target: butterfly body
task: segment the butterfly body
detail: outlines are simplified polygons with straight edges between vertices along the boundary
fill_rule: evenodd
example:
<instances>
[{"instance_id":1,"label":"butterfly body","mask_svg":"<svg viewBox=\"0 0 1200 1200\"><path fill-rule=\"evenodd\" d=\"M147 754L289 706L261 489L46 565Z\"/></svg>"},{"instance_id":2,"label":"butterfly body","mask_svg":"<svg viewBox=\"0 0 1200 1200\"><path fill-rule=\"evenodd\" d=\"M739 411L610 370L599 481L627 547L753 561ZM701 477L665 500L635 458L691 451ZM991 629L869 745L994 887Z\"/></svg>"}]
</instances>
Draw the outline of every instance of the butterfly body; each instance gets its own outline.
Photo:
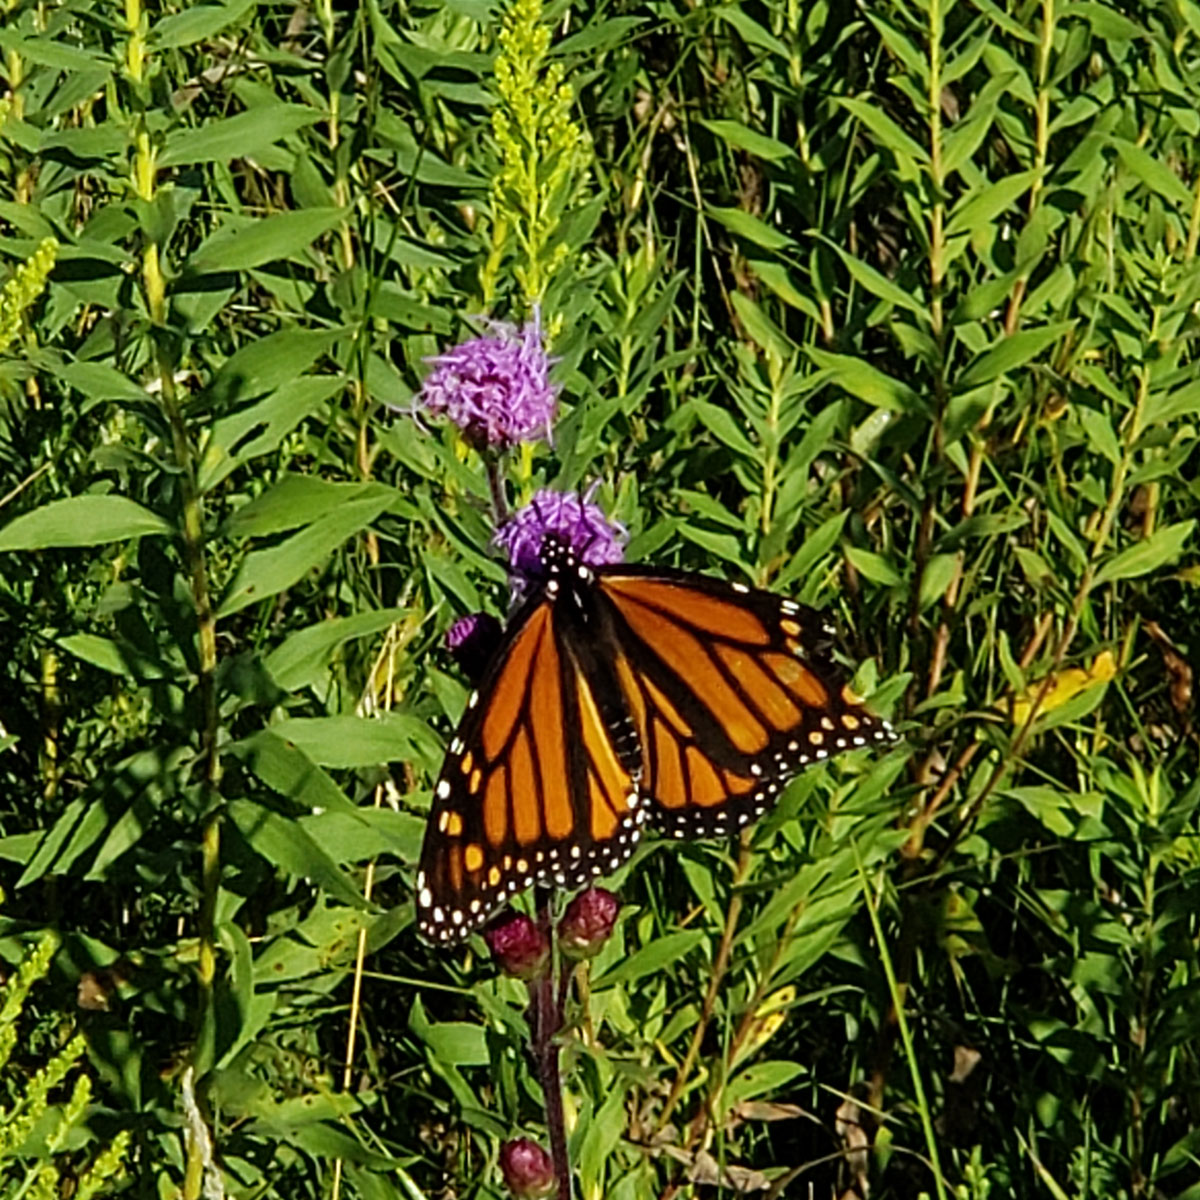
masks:
<instances>
[{"instance_id":1,"label":"butterfly body","mask_svg":"<svg viewBox=\"0 0 1200 1200\"><path fill-rule=\"evenodd\" d=\"M568 889L616 869L630 856L647 822L676 838L731 834L773 802L782 786L801 766L845 749L888 738L891 731L848 694L832 654L832 631L812 610L769 593L691 573L625 565L589 567L567 543L550 534L541 550L542 575L513 619L472 695L439 774L417 878L417 917L421 932L435 941L457 940L477 928L513 894L538 882Z\"/></svg>"}]
</instances>

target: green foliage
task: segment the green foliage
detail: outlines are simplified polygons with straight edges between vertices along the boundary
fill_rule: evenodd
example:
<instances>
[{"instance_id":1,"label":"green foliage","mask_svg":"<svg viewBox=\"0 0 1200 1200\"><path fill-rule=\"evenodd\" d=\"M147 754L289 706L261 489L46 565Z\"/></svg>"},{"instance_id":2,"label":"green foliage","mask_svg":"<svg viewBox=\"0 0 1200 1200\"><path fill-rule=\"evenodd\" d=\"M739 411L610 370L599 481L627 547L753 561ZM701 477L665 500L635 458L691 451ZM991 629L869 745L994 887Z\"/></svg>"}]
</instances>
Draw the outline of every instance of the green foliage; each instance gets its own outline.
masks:
<instances>
[{"instance_id":1,"label":"green foliage","mask_svg":"<svg viewBox=\"0 0 1200 1200\"><path fill-rule=\"evenodd\" d=\"M86 1074L76 1075L69 1098L60 1106L51 1106L51 1097L79 1064L86 1050L86 1038L76 1033L31 1072L13 1070L13 1052L22 1049L19 1026L32 986L45 978L59 941L53 934L45 934L25 955L5 985L0 1006L0 1081L4 1094L0 1101L0 1194L8 1200L29 1196L37 1200L57 1196L68 1179L75 1194L87 1200L108 1190L118 1181L127 1153L130 1133L124 1129L98 1151L84 1172L73 1168L64 1152L71 1137L85 1119L91 1097L91 1082Z\"/></svg>"},{"instance_id":2,"label":"green foliage","mask_svg":"<svg viewBox=\"0 0 1200 1200\"><path fill-rule=\"evenodd\" d=\"M64 937L46 1013L103 980L103 1004L79 1012L99 1099L134 1139L130 1191L195 1198L218 1171L230 1197L498 1195L498 1143L543 1123L520 986L495 976L481 947L436 953L414 937L410 888L431 779L466 691L437 648L454 616L508 607L481 463L451 436L406 415L432 353L467 333L460 316L545 304L565 410L553 442L507 467L510 490L587 487L631 531L630 556L774 586L834 617L859 690L904 733L898 748L804 771L742 845L648 843L614 881L628 908L613 942L572 976L563 1048L571 1146L583 1197L842 1194L857 1181L877 1197L1198 1195L1196 959L1200 872L1191 674L1197 653L1196 307L1200 294L1200 9L1195 2L816 3L423 4L94 6L87 0L10 0L0 30L7 94L0 108L0 228L5 346L0 354L1 872L11 901L0 923L0 955L12 966L50 928ZM43 1066L61 1051L45 1016L21 1054Z\"/></svg>"}]
</instances>

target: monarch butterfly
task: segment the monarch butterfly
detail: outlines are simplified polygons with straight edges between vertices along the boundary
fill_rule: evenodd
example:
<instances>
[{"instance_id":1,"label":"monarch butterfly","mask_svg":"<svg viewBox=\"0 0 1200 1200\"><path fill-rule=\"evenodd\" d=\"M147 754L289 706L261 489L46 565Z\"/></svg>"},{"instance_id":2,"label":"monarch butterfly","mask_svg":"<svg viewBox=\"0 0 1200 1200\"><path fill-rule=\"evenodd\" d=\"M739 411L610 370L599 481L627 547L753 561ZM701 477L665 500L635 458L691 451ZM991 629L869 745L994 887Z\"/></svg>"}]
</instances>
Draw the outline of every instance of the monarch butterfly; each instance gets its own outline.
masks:
<instances>
[{"instance_id":1,"label":"monarch butterfly","mask_svg":"<svg viewBox=\"0 0 1200 1200\"><path fill-rule=\"evenodd\" d=\"M475 689L449 747L435 790L416 881L418 928L430 940L455 941L475 930L514 893L540 882L568 889L617 868L629 857L647 823L679 838L729 834L762 812L799 767L845 749L892 738L891 726L867 712L849 691L831 654L832 630L814 611L768 592L683 571L624 565L589 567L567 540L549 532L541 546L542 578L516 614Z\"/></svg>"}]
</instances>

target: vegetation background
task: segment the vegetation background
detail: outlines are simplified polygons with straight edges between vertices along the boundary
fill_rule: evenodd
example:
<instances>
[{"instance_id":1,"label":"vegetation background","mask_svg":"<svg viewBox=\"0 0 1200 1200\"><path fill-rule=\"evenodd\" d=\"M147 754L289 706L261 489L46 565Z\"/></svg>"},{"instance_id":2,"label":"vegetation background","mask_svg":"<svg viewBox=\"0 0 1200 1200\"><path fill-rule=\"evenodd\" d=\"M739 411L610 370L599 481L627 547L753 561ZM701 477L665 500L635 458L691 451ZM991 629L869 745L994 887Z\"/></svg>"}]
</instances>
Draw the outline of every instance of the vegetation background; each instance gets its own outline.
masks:
<instances>
[{"instance_id":1,"label":"vegetation background","mask_svg":"<svg viewBox=\"0 0 1200 1200\"><path fill-rule=\"evenodd\" d=\"M542 1137L540 1095L525 1054L524 991L471 949L436 952L414 937L410 888L431 775L465 694L438 641L457 614L506 606L479 463L451 434L405 415L430 355L479 328L475 315L522 320L540 297L566 413L553 442L509 463L514 497L540 486L587 487L631 531L630 558L715 571L782 590L835 616L861 689L904 733L897 748L805 771L743 843L647 844L614 882L628 908L615 940L576 978L564 1048L572 1152L582 1197L789 1196L1200 1197L1200 851L1191 663L1197 651L1194 460L1200 397L1194 350L1200 289L1200 5L1191 0L822 0L519 2L499 68L504 9L488 0L113 5L93 0L5 0L0 9L0 271L0 672L0 956L11 966L60 937L48 979L0 1017L18 1038L0 1096L11 1107L81 1030L95 1086L65 1140L49 1137L54 1108L12 1155L25 1172L52 1156L70 1177L126 1131L125 1188L138 1197L481 1197L499 1195L498 1145L519 1131Z\"/></svg>"}]
</instances>

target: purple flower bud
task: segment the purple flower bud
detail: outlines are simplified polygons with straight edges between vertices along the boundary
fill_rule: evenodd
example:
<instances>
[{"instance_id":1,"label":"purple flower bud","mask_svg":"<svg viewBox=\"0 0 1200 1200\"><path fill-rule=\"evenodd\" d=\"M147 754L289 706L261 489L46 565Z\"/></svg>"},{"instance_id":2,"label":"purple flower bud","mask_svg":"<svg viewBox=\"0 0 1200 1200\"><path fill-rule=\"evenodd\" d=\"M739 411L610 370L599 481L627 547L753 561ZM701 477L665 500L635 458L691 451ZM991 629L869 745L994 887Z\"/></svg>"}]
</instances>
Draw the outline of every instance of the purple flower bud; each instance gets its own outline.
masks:
<instances>
[{"instance_id":1,"label":"purple flower bud","mask_svg":"<svg viewBox=\"0 0 1200 1200\"><path fill-rule=\"evenodd\" d=\"M549 1153L537 1143L527 1138L519 1138L502 1144L500 1155L500 1166L507 1186L514 1196L527 1200L549 1197L554 1194L557 1185L553 1162Z\"/></svg>"},{"instance_id":2,"label":"purple flower bud","mask_svg":"<svg viewBox=\"0 0 1200 1200\"><path fill-rule=\"evenodd\" d=\"M490 334L463 343L429 360L433 368L422 385L418 403L431 415L448 417L473 445L504 448L550 434L559 388L548 381L551 362L544 349L537 314L533 320L519 329L506 323L490 322Z\"/></svg>"},{"instance_id":3,"label":"purple flower bud","mask_svg":"<svg viewBox=\"0 0 1200 1200\"><path fill-rule=\"evenodd\" d=\"M502 638L503 630L499 621L488 613L476 613L458 619L450 628L445 637L445 645L470 681L475 684L482 678L491 659Z\"/></svg>"},{"instance_id":4,"label":"purple flower bud","mask_svg":"<svg viewBox=\"0 0 1200 1200\"><path fill-rule=\"evenodd\" d=\"M576 493L542 489L536 493L530 503L516 512L496 534L493 541L508 554L511 571L522 581L537 581L545 576L541 556L542 545L547 534L556 534L569 544L584 563L595 566L621 562L626 531L618 524L609 521L600 507L590 502L590 495L582 497Z\"/></svg>"},{"instance_id":5,"label":"purple flower bud","mask_svg":"<svg viewBox=\"0 0 1200 1200\"><path fill-rule=\"evenodd\" d=\"M573 958L586 958L595 955L612 934L621 906L619 898L613 892L597 887L591 887L581 893L570 902L558 926L559 943L563 953Z\"/></svg>"},{"instance_id":6,"label":"purple flower bud","mask_svg":"<svg viewBox=\"0 0 1200 1200\"><path fill-rule=\"evenodd\" d=\"M494 958L505 973L524 980L532 980L542 975L549 960L549 942L534 921L523 914L508 912L484 931L484 937Z\"/></svg>"}]
</instances>

